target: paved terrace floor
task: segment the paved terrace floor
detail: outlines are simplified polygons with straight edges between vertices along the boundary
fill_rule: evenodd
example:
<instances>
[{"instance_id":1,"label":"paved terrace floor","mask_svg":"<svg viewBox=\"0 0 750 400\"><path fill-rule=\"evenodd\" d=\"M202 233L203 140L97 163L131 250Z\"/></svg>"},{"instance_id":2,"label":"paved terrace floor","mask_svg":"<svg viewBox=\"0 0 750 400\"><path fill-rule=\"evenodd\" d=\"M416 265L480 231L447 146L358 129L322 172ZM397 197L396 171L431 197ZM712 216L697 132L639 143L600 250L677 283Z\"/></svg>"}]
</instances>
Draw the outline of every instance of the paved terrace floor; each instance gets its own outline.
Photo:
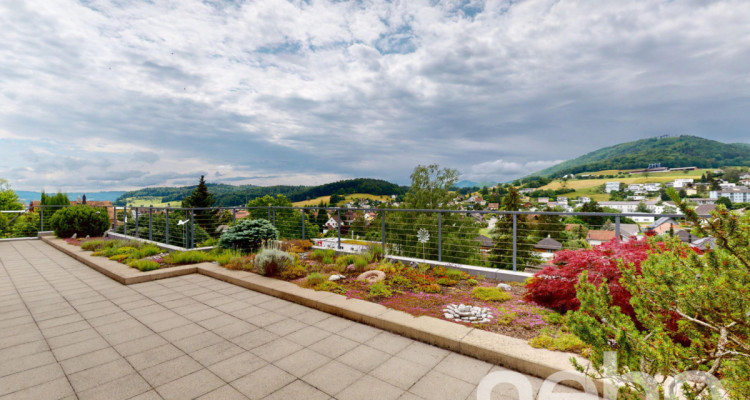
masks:
<instances>
[{"instance_id":1,"label":"paved terrace floor","mask_svg":"<svg viewBox=\"0 0 750 400\"><path fill-rule=\"evenodd\" d=\"M121 285L40 241L0 242L0 399L235 399L476 399L476 386L483 376L499 367L325 313L200 275L192 275L127 286ZM493 399L511 399L517 397L510 386L497 386ZM530 377L538 389L541 380Z\"/></svg>"}]
</instances>

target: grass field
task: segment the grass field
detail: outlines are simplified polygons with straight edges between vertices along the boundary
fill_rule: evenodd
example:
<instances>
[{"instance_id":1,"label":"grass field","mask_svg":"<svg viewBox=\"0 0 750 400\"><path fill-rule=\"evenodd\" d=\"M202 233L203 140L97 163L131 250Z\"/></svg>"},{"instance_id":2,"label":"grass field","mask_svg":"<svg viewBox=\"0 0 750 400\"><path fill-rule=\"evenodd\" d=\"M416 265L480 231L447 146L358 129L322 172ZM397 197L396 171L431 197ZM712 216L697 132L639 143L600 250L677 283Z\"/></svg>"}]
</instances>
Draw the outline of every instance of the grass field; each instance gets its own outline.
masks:
<instances>
[{"instance_id":1,"label":"grass field","mask_svg":"<svg viewBox=\"0 0 750 400\"><path fill-rule=\"evenodd\" d=\"M362 199L362 198L374 200L379 200L383 201L388 200L391 196L383 195L375 195L359 193L347 195L345 197L346 201L356 198ZM330 200L330 196L322 196L317 198L293 203L294 206L302 207L309 206L314 206L318 205L322 201L328 204Z\"/></svg>"},{"instance_id":2,"label":"grass field","mask_svg":"<svg viewBox=\"0 0 750 400\"><path fill-rule=\"evenodd\" d=\"M598 187L610 181L617 181L625 184L648 183L660 183L671 182L676 179L685 178L699 179L708 170L704 169L684 172L683 171L675 172L657 173L626 175L622 177L595 179L567 180L566 187L575 190L575 192L566 194L565 196L572 197L586 196L598 201L605 201L609 198L609 194L597 193L596 191ZM556 180L540 188L545 190L550 189L559 189L563 187L563 180ZM620 172L616 170L607 170L589 173L593 175L608 175Z\"/></svg>"},{"instance_id":3,"label":"grass field","mask_svg":"<svg viewBox=\"0 0 750 400\"><path fill-rule=\"evenodd\" d=\"M159 207L181 207L181 201L163 202L161 197L139 197L137 198L127 198L126 203L128 207L146 207L150 206Z\"/></svg>"}]
</instances>

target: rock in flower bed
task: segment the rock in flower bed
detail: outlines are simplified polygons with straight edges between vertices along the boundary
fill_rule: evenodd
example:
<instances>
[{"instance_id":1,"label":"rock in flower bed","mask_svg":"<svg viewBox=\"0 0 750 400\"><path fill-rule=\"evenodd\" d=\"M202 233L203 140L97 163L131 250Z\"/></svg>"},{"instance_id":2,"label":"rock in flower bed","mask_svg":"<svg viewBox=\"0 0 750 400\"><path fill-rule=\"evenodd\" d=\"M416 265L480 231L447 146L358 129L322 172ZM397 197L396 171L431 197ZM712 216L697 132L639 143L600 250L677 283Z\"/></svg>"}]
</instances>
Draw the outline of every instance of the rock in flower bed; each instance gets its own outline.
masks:
<instances>
[{"instance_id":1,"label":"rock in flower bed","mask_svg":"<svg viewBox=\"0 0 750 400\"><path fill-rule=\"evenodd\" d=\"M443 311L446 319L453 320L459 320L463 322L474 323L489 323L493 317L490 308L486 307L480 307L462 304L458 305L454 304L449 304Z\"/></svg>"}]
</instances>

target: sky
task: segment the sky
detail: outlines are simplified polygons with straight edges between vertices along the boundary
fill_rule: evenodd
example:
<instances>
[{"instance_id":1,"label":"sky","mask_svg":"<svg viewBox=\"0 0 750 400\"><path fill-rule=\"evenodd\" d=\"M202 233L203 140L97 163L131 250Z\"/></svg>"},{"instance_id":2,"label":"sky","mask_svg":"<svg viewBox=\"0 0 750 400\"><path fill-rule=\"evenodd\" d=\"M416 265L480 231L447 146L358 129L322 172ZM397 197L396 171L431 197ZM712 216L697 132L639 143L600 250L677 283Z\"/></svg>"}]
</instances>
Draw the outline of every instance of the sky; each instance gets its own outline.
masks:
<instances>
[{"instance_id":1,"label":"sky","mask_svg":"<svg viewBox=\"0 0 750 400\"><path fill-rule=\"evenodd\" d=\"M404 1L78 0L0 1L0 173L16 190L125 190L148 186L195 184L201 174L210 182L263 185L281 184L314 185L347 178L370 177L406 184L415 165L435 163L460 170L462 179L484 182L505 182L608 145L665 134L689 134L726 142L750 142L750 1L722 1L408 0Z\"/></svg>"}]
</instances>

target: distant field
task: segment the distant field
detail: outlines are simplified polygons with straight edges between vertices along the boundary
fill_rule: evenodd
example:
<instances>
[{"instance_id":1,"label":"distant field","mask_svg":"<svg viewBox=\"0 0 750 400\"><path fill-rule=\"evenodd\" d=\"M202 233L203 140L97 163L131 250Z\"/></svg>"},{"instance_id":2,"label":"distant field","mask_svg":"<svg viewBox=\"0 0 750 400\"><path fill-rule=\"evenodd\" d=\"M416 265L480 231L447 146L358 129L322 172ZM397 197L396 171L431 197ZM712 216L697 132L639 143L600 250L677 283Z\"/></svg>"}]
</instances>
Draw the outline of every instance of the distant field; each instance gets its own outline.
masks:
<instances>
[{"instance_id":1,"label":"distant field","mask_svg":"<svg viewBox=\"0 0 750 400\"><path fill-rule=\"evenodd\" d=\"M126 198L126 203L128 207L146 207L150 206L159 207L181 207L181 201L163 202L161 197L139 197L137 198Z\"/></svg>"},{"instance_id":2,"label":"distant field","mask_svg":"<svg viewBox=\"0 0 750 400\"><path fill-rule=\"evenodd\" d=\"M567 180L566 187L576 191L565 195L569 197L575 197L586 196L598 201L605 201L609 199L609 195L602 193L596 193L596 188L610 181L616 181L627 184L644 183L661 183L670 182L680 178L688 178L699 179L705 172L715 170L713 169L696 169L698 170L684 172L680 171L676 172L657 173L626 175L626 177L618 178ZM560 180L556 180L540 188L541 189L561 189L564 183ZM617 174L620 170L607 170L602 171L587 173L593 175L608 175Z\"/></svg>"},{"instance_id":3,"label":"distant field","mask_svg":"<svg viewBox=\"0 0 750 400\"><path fill-rule=\"evenodd\" d=\"M322 196L317 198L293 203L294 206L302 207L309 206L314 206L319 205L321 201L326 203L330 203L330 196ZM360 193L356 193L354 194L346 195L345 197L347 201L348 201L354 198L364 198L374 200L379 200L383 201L388 200L391 196L383 195L375 195Z\"/></svg>"}]
</instances>

